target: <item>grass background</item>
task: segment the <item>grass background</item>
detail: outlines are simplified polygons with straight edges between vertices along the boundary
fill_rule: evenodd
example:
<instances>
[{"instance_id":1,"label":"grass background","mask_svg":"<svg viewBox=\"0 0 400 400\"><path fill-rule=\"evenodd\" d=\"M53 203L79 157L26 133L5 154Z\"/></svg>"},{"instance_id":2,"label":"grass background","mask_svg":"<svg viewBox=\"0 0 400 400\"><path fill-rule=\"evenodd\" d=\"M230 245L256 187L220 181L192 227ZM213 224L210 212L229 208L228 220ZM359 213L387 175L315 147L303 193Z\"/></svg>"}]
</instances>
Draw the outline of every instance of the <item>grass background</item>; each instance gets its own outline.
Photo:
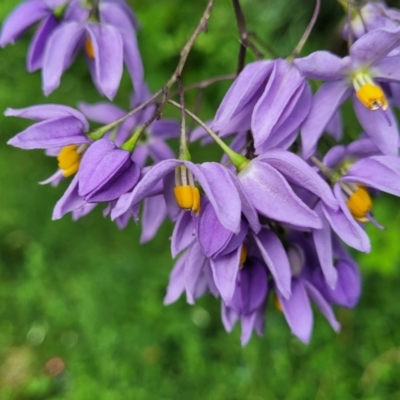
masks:
<instances>
[{"instance_id":1,"label":"grass background","mask_svg":"<svg viewBox=\"0 0 400 400\"><path fill-rule=\"evenodd\" d=\"M271 306L268 310L266 337L254 337L245 348L240 347L238 326L229 336L220 322L220 304L213 298L203 298L194 306L187 305L183 299L168 307L163 307L162 300L173 263L168 246L172 225L166 222L152 243L138 245L140 227L132 223L123 231L101 216L101 207L75 223L68 216L59 221L51 221L52 207L65 190L67 181L56 188L36 185L56 169L54 158L44 157L41 151L23 151L6 146L6 141L29 124L25 120L0 116L0 186L0 399L69 399L74 400L165 399L240 400L309 399L328 400L366 399L371 400L400 398L399 370L400 356L399 310L399 204L396 199L383 196L376 201L375 216L388 228L384 233L367 226L373 243L373 252L368 255L357 255L363 275L363 292L360 303L355 310L336 309L343 330L336 335L317 311L312 342L307 347L292 337L282 315ZM145 2L132 2L142 25L139 40L148 82L153 91L164 85L176 66L179 52L200 16L207 1L149 0ZM99 101L82 57L64 74L61 86L47 99L41 93L40 73L28 74L25 70L25 57L30 37L28 33L17 44L0 51L0 110L47 102L74 105L80 100L91 102ZM183 79L185 84L235 71L239 40L229 0L218 0L209 23L209 32L198 39L188 60ZM242 0L249 31L255 31L281 56L289 55L312 14L313 2L258 0ZM325 1L316 28L303 54L318 47L342 52L345 47L337 33L343 14L339 6L333 0ZM201 112L203 119L211 118L229 83L221 83L206 90ZM55 357L61 357L66 371L53 378L46 371L45 364ZM127 108L130 89L129 78L125 75L115 102ZM219 159L219 150L205 151L193 145L194 160ZM0 22L16 4L13 0L3 0L0 4ZM349 108L345 110L350 135L359 129ZM188 104L193 108L196 92L188 94ZM176 115L176 111L166 107L165 115Z\"/></svg>"}]
</instances>

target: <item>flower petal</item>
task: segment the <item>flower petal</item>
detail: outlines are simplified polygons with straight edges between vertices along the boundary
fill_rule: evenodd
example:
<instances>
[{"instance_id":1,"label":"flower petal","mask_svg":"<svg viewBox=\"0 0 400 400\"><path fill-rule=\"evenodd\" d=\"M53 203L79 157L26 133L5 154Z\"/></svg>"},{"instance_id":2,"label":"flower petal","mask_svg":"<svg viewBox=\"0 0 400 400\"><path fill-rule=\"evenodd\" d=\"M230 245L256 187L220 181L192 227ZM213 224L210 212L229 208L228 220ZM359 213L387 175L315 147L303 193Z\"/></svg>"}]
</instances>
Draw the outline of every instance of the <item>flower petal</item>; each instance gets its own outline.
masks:
<instances>
[{"instance_id":1,"label":"flower petal","mask_svg":"<svg viewBox=\"0 0 400 400\"><path fill-rule=\"evenodd\" d=\"M10 145L24 149L39 149L58 148L73 144L76 145L92 142L83 133L84 127L81 121L71 116L67 117L52 119L44 121L34 124L12 138L7 143Z\"/></svg>"},{"instance_id":2,"label":"flower petal","mask_svg":"<svg viewBox=\"0 0 400 400\"><path fill-rule=\"evenodd\" d=\"M254 159L237 175L257 211L261 214L265 216L281 222L285 222L302 227L318 228L322 226L317 214L304 203L300 199L294 192L282 175L276 169L264 162Z\"/></svg>"},{"instance_id":3,"label":"flower petal","mask_svg":"<svg viewBox=\"0 0 400 400\"><path fill-rule=\"evenodd\" d=\"M389 107L386 111L379 110L373 111L366 108L354 95L353 100L354 109L357 117L364 130L373 141L382 153L394 156L398 154L398 147L399 135L396 118ZM390 121L390 126L387 118L381 114L385 112Z\"/></svg>"},{"instance_id":4,"label":"flower petal","mask_svg":"<svg viewBox=\"0 0 400 400\"><path fill-rule=\"evenodd\" d=\"M53 212L52 219L56 220L61 218L67 213L75 210L86 205L87 203L78 193L79 171L74 177L67 189L63 195L58 201L55 206Z\"/></svg>"},{"instance_id":5,"label":"flower petal","mask_svg":"<svg viewBox=\"0 0 400 400\"><path fill-rule=\"evenodd\" d=\"M318 307L322 313L336 332L340 330L340 324L337 320L334 314L331 306L317 289L307 281L304 281L304 285L309 296Z\"/></svg>"},{"instance_id":6,"label":"flower petal","mask_svg":"<svg viewBox=\"0 0 400 400\"><path fill-rule=\"evenodd\" d=\"M398 196L400 196L400 160L398 157L386 156L374 156L362 159L351 166L347 174L339 180L344 182L361 183L373 188Z\"/></svg>"},{"instance_id":7,"label":"flower petal","mask_svg":"<svg viewBox=\"0 0 400 400\"><path fill-rule=\"evenodd\" d=\"M12 43L27 29L41 19L46 17L49 13L49 11L44 2L39 0L32 0L20 4L12 11L2 25L2 30L0 36L0 47L5 47L7 44Z\"/></svg>"},{"instance_id":8,"label":"flower petal","mask_svg":"<svg viewBox=\"0 0 400 400\"><path fill-rule=\"evenodd\" d=\"M326 217L332 228L343 241L348 245L360 251L367 253L371 250L371 245L368 236L352 216L344 200L342 192L339 183L334 185L334 192L341 208L337 211L329 209L323 205L322 208Z\"/></svg>"},{"instance_id":9,"label":"flower petal","mask_svg":"<svg viewBox=\"0 0 400 400\"><path fill-rule=\"evenodd\" d=\"M271 230L263 229L257 235L253 235L254 238L262 256L266 264L274 279L276 286L285 298L289 298L291 294L291 273L289 261L285 250L281 242L278 238Z\"/></svg>"},{"instance_id":10,"label":"flower petal","mask_svg":"<svg viewBox=\"0 0 400 400\"><path fill-rule=\"evenodd\" d=\"M283 174L288 181L295 184L304 189L308 190L316 195L326 204L334 209L338 209L338 204L332 193L331 189L328 185L318 174L315 170L299 157L293 153L286 151L277 149L275 150L271 150L260 156L259 160L266 162Z\"/></svg>"},{"instance_id":11,"label":"flower petal","mask_svg":"<svg viewBox=\"0 0 400 400\"><path fill-rule=\"evenodd\" d=\"M42 105L37 105L24 108L18 109L7 108L4 114L6 116L13 116L32 120L41 121L60 118L73 116L83 123L84 131L89 131L89 126L88 122L83 114L75 109L67 106L55 104L44 104Z\"/></svg>"},{"instance_id":12,"label":"flower petal","mask_svg":"<svg viewBox=\"0 0 400 400\"><path fill-rule=\"evenodd\" d=\"M102 93L112 100L117 92L122 75L123 69L123 46L124 46L121 34L118 29L110 25L96 24L91 23L86 25L86 30L90 39L91 40L94 52L94 62L96 77L95 81L99 87Z\"/></svg>"},{"instance_id":13,"label":"flower petal","mask_svg":"<svg viewBox=\"0 0 400 400\"><path fill-rule=\"evenodd\" d=\"M295 105L293 100L301 94L305 81L304 77L300 75L299 70L294 66L285 60L277 59L274 64L274 70L262 95L255 105L251 118L251 127L253 134L255 147L261 146L269 137L272 133L275 127L285 118L283 114L288 111L292 111ZM298 121L298 128L306 116L305 114L303 119Z\"/></svg>"},{"instance_id":14,"label":"flower petal","mask_svg":"<svg viewBox=\"0 0 400 400\"><path fill-rule=\"evenodd\" d=\"M295 59L294 63L305 77L312 79L327 81L333 81L339 79L349 70L351 63L350 57L341 58L327 51L317 51L306 57Z\"/></svg>"},{"instance_id":15,"label":"flower petal","mask_svg":"<svg viewBox=\"0 0 400 400\"><path fill-rule=\"evenodd\" d=\"M171 272L169 279L169 284L168 284L166 296L164 298L164 305L168 305L173 303L178 300L180 296L181 296L185 289L184 273L184 269L186 258L186 254L179 258Z\"/></svg>"},{"instance_id":16,"label":"flower petal","mask_svg":"<svg viewBox=\"0 0 400 400\"><path fill-rule=\"evenodd\" d=\"M60 25L49 38L46 45L42 69L42 85L44 94L48 95L59 86L62 73L72 62L76 54L76 46L81 39L84 33L84 25L74 22L68 22Z\"/></svg>"},{"instance_id":17,"label":"flower petal","mask_svg":"<svg viewBox=\"0 0 400 400\"><path fill-rule=\"evenodd\" d=\"M212 127L214 130L219 132L221 136L239 131L250 129L251 116L254 106L263 93L269 77L273 71L274 61L259 61L253 62L247 65L233 83L221 103L217 111Z\"/></svg>"},{"instance_id":18,"label":"flower petal","mask_svg":"<svg viewBox=\"0 0 400 400\"><path fill-rule=\"evenodd\" d=\"M349 85L347 79L343 79L325 83L319 88L314 97L312 106L309 114L302 126L301 133L303 152L303 156L306 160L314 153L319 139L327 125L340 106L350 94L352 89Z\"/></svg>"},{"instance_id":19,"label":"flower petal","mask_svg":"<svg viewBox=\"0 0 400 400\"><path fill-rule=\"evenodd\" d=\"M213 273L214 281L219 291L222 298L226 303L230 301L233 295L235 290L236 280L239 269L240 252L241 248L239 247L234 251L226 255L218 257L214 259L210 259L211 268Z\"/></svg>"},{"instance_id":20,"label":"flower petal","mask_svg":"<svg viewBox=\"0 0 400 400\"><path fill-rule=\"evenodd\" d=\"M292 295L287 299L281 295L279 291L277 291L278 298L283 310L284 315L293 334L299 338L302 342L307 343L309 342L311 336L313 324L313 316L309 298L301 280L297 279L293 279L292 286Z\"/></svg>"},{"instance_id":21,"label":"flower petal","mask_svg":"<svg viewBox=\"0 0 400 400\"><path fill-rule=\"evenodd\" d=\"M188 250L186 259L185 264L185 272L184 272L187 301L190 304L194 304L196 297L197 288L205 265L208 261L202 252L200 247L197 242L193 242L192 246Z\"/></svg>"},{"instance_id":22,"label":"flower petal","mask_svg":"<svg viewBox=\"0 0 400 400\"><path fill-rule=\"evenodd\" d=\"M388 29L377 29L365 34L352 45L349 51L350 57L359 63L365 65L370 65L380 60L388 55L390 51L399 46L400 42L400 28L390 30Z\"/></svg>"},{"instance_id":23,"label":"flower petal","mask_svg":"<svg viewBox=\"0 0 400 400\"><path fill-rule=\"evenodd\" d=\"M144 200L144 204L142 216L142 230L140 238L140 243L144 243L152 240L158 231L158 230L166 218L167 214L165 202L163 196L159 195L157 196L149 197Z\"/></svg>"},{"instance_id":24,"label":"flower petal","mask_svg":"<svg viewBox=\"0 0 400 400\"><path fill-rule=\"evenodd\" d=\"M106 102L102 102L91 104L83 102L79 102L78 105L79 110L90 120L104 124L108 124L120 118L126 114L126 111L119 107L113 104Z\"/></svg>"},{"instance_id":25,"label":"flower petal","mask_svg":"<svg viewBox=\"0 0 400 400\"><path fill-rule=\"evenodd\" d=\"M195 238L194 233L193 218L191 214L187 212L182 211L179 215L178 219L176 220L171 239L171 254L174 259L177 255L191 244Z\"/></svg>"},{"instance_id":26,"label":"flower petal","mask_svg":"<svg viewBox=\"0 0 400 400\"><path fill-rule=\"evenodd\" d=\"M58 26L59 22L56 17L51 13L41 24L39 28L36 31L31 43L29 47L27 58L27 68L29 72L36 71L42 67L45 49L48 39L53 32Z\"/></svg>"},{"instance_id":27,"label":"flower petal","mask_svg":"<svg viewBox=\"0 0 400 400\"><path fill-rule=\"evenodd\" d=\"M320 217L323 224L322 229L315 229L312 233L316 251L325 279L327 283L331 288L335 288L337 280L337 272L333 264L332 250L331 231L330 226L323 213L321 203L318 203L315 209Z\"/></svg>"}]
</instances>

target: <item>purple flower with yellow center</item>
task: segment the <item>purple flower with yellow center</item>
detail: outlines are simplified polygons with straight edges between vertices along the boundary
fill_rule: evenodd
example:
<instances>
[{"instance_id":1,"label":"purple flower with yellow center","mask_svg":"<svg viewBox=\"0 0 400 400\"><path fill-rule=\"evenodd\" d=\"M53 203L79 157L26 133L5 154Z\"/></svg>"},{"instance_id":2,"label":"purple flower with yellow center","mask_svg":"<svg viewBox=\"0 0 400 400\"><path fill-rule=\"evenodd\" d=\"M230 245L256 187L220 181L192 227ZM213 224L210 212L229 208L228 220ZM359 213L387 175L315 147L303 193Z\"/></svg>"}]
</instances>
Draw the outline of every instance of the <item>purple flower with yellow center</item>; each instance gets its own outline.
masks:
<instances>
[{"instance_id":1,"label":"purple flower with yellow center","mask_svg":"<svg viewBox=\"0 0 400 400\"><path fill-rule=\"evenodd\" d=\"M61 23L76 18L78 10L74 9L74 4L66 0L30 0L22 3L17 6L6 19L3 24L0 36L0 46L3 47L18 40L23 33L33 25L40 21L40 24L34 35L28 51L27 60L27 68L30 73L42 67L46 44L50 36Z\"/></svg>"},{"instance_id":2,"label":"purple flower with yellow center","mask_svg":"<svg viewBox=\"0 0 400 400\"><path fill-rule=\"evenodd\" d=\"M7 144L24 149L45 149L49 155L57 156L59 169L55 174L45 181L41 182L43 184L47 183L58 184L63 178L71 176L76 173L79 168L81 157L91 143L93 142L86 134L89 129L89 125L83 114L72 108L60 105L49 104L47 105L40 105L19 109L12 109L10 108L5 111L5 116L12 116L39 121L18 134L9 140Z\"/></svg>"},{"instance_id":3,"label":"purple flower with yellow center","mask_svg":"<svg viewBox=\"0 0 400 400\"><path fill-rule=\"evenodd\" d=\"M16 135L8 141L10 145L24 149L58 149L67 146L74 145L78 146L92 143L92 140L87 137L86 133L89 129L89 125L83 114L76 110L67 106L50 104L38 105L20 109L14 109L8 108L5 112L5 116L13 116L32 120L39 121Z\"/></svg>"},{"instance_id":4,"label":"purple flower with yellow center","mask_svg":"<svg viewBox=\"0 0 400 400\"><path fill-rule=\"evenodd\" d=\"M348 97L352 97L355 112L360 123L367 134L371 138L382 153L393 156L398 154L398 138L399 134L395 117L390 109L386 95L379 82L400 82L400 75L398 67L399 57L387 57L390 52L400 44L400 28L391 30L385 29L378 29L364 35L351 46L349 56L342 59L335 55L325 51L318 51L304 58L295 60L295 63L305 76L309 78L326 81L316 92L310 112L301 129L303 152L304 158L309 158L315 151L318 140L334 114Z\"/></svg>"},{"instance_id":5,"label":"purple flower with yellow center","mask_svg":"<svg viewBox=\"0 0 400 400\"><path fill-rule=\"evenodd\" d=\"M316 210L323 221L324 228L313 232L314 238L321 263L328 262L332 258L331 241L331 228L348 245L362 252L370 252L370 242L368 236L362 227L364 223L370 221L379 228L383 229L375 220L372 215L372 200L368 188L400 196L400 159L397 157L379 154L360 157L362 145L365 145L364 154L377 154L376 149L367 138L353 143L347 147L343 146L336 146L328 152L319 167L326 174L333 184L333 192L339 204L339 210L328 209L324 204L317 205Z\"/></svg>"},{"instance_id":6,"label":"purple flower with yellow center","mask_svg":"<svg viewBox=\"0 0 400 400\"><path fill-rule=\"evenodd\" d=\"M252 229L256 231L260 229L258 218L249 198L243 193L238 191L239 182L233 173L219 163L207 162L199 165L188 161L171 159L162 161L153 166L149 170L138 183L132 192L120 197L112 213L113 218L117 217L126 211L130 206L139 202L149 196L153 195L154 188L161 180L163 184L163 190L170 216L175 220L182 209L190 211L197 216L200 212L200 192L195 183L196 179L214 208L220 222L227 229L238 234L240 230L242 212L247 219Z\"/></svg>"},{"instance_id":7,"label":"purple flower with yellow center","mask_svg":"<svg viewBox=\"0 0 400 400\"><path fill-rule=\"evenodd\" d=\"M18 9L12 19L21 29L17 32L5 30L5 42L10 41L29 25L24 20L29 22L33 19L25 16L31 8L35 8L33 15L37 15L32 23L50 13L49 20L37 32L29 60L30 69L42 68L43 90L46 96L59 86L62 73L71 65L80 49L84 50L86 58L93 81L99 92L112 100L118 89L123 70L123 61L126 65L135 87L140 87L143 80L143 68L136 40L135 31L137 24L131 13L127 12L127 7L125 3L106 0L100 1L98 10L91 10L81 5L79 1L72 1L66 9L65 3L60 2L60 11L56 10L61 16L65 14L65 19L61 22L55 18L51 10L45 7L42 1L35 0L24 4ZM12 20L6 27L10 25Z\"/></svg>"},{"instance_id":8,"label":"purple flower with yellow center","mask_svg":"<svg viewBox=\"0 0 400 400\"><path fill-rule=\"evenodd\" d=\"M306 117L311 106L312 98L310 87L295 65L283 59L259 61L248 64L239 75L223 99L212 124L212 128L222 137L237 132L243 132L252 129L257 155L268 149L277 147L286 148L295 140L299 127Z\"/></svg>"}]
</instances>

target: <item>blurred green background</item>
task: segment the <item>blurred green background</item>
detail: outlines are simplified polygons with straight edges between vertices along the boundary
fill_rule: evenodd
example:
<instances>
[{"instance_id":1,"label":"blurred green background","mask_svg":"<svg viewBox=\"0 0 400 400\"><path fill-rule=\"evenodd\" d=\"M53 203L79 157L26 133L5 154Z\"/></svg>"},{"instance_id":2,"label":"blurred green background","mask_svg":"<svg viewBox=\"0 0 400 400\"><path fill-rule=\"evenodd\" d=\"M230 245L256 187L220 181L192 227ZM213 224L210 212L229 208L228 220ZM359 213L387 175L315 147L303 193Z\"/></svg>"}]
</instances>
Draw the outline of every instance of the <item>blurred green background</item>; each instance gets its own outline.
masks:
<instances>
[{"instance_id":1,"label":"blurred green background","mask_svg":"<svg viewBox=\"0 0 400 400\"><path fill-rule=\"evenodd\" d=\"M246 347L241 348L239 326L230 334L225 333L220 318L220 303L209 296L190 307L183 299L166 308L162 303L172 264L169 247L172 224L166 222L152 243L139 245L140 226L131 223L123 232L101 215L101 207L76 223L68 216L60 221L51 221L52 208L67 186L67 181L56 188L36 184L54 173L56 160L44 156L42 151L23 151L6 146L5 141L29 125L27 121L0 116L1 143L0 150L0 313L0 399L69 399L73 400L166 399L241 400L308 399L327 400L368 399L400 399L399 264L400 251L398 228L400 220L399 203L393 198L382 196L376 202L375 217L388 228L383 233L368 225L373 244L372 255L357 255L363 275L363 291L360 303L355 310L336 309L343 330L336 335L316 310L314 333L310 345L305 346L292 336L282 315L271 306L268 312L265 338L254 337ZM142 25L139 40L150 88L155 91L163 85L175 68L180 50L202 14L207 0L131 1ZM61 86L47 99L41 93L40 73L28 74L25 69L25 56L30 38L29 33L14 46L3 49L0 56L0 111L47 102L74 105L80 100L94 102L102 100L93 87L82 56L63 77ZM217 0L209 25L209 31L197 40L184 71L184 85L235 71L238 51L238 36L230 0ZM314 2L242 0L249 31L255 31L279 56L287 56L294 47L311 16ZM338 33L343 13L335 1L325 1L316 28L303 54L318 47L340 51L344 47ZM200 113L203 119L211 118L229 84L225 82L206 89ZM129 80L125 75L115 103L128 108ZM205 151L193 145L194 160L219 159L219 150ZM1 22L17 2L4 0L0 4ZM358 133L351 111L345 112L349 119L348 133ZM192 91L187 97L189 108L193 108L197 93ZM165 115L177 115L167 105Z\"/></svg>"}]
</instances>

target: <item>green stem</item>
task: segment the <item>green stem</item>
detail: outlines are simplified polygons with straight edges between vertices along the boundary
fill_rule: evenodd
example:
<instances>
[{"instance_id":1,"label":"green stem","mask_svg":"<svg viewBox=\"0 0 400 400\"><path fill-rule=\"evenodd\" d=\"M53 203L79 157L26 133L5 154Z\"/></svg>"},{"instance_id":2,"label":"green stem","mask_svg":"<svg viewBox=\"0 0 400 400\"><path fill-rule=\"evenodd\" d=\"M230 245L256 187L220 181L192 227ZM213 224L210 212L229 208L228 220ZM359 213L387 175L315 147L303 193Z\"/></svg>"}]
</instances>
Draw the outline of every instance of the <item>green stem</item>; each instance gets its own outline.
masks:
<instances>
[{"instance_id":1,"label":"green stem","mask_svg":"<svg viewBox=\"0 0 400 400\"><path fill-rule=\"evenodd\" d=\"M231 149L230 149L228 145L219 138L217 134L210 129L203 121L194 114L188 110L184 109L185 113L187 114L203 127L207 132L221 148L228 156L235 167L239 171L243 169L249 162L247 158L242 155L237 153ZM181 105L172 100L168 100L168 102L178 108L181 108Z\"/></svg>"}]
</instances>

